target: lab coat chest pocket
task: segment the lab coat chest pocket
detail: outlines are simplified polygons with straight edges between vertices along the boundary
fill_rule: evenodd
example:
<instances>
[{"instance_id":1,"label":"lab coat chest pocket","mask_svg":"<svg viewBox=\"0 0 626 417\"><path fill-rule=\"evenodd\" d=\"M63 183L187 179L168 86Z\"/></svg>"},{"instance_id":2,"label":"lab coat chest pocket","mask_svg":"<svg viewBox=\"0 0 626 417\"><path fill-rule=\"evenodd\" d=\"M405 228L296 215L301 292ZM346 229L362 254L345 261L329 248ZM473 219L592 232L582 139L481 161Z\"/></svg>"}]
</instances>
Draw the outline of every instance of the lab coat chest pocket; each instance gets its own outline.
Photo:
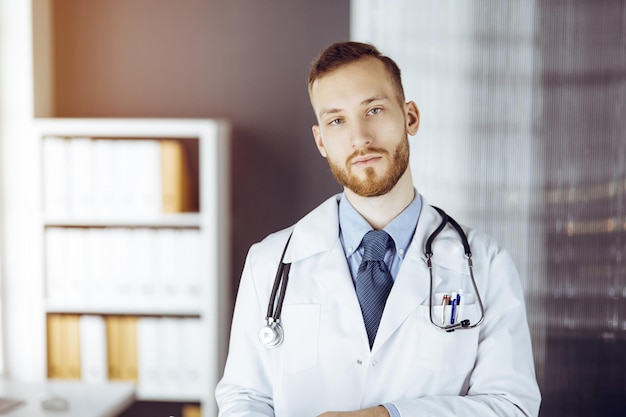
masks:
<instances>
[{"instance_id":1,"label":"lab coat chest pocket","mask_svg":"<svg viewBox=\"0 0 626 417\"><path fill-rule=\"evenodd\" d=\"M316 304L298 304L296 305L284 305L282 311L284 334L284 342L282 346L283 368L285 374L291 374L305 370L317 365L318 361L320 316L320 305Z\"/></svg>"},{"instance_id":2,"label":"lab coat chest pocket","mask_svg":"<svg viewBox=\"0 0 626 417\"><path fill-rule=\"evenodd\" d=\"M450 374L466 373L473 366L477 350L479 328L447 332L434 326L430 321L429 305L420 305L418 311L420 326L418 347L416 355L420 367L434 371ZM473 316L475 306L467 306Z\"/></svg>"},{"instance_id":3,"label":"lab coat chest pocket","mask_svg":"<svg viewBox=\"0 0 626 417\"><path fill-rule=\"evenodd\" d=\"M433 263L433 284L432 293L428 296L432 298L432 313L428 297L418 309L419 322L421 327L418 357L420 360L420 366L436 372L443 372L449 374L465 373L472 368L477 349L479 329L462 329L451 332L447 332L437 327L431 323L431 317L436 324L442 327L468 318L471 323L476 323L481 316L476 302L477 298L469 274L461 265L454 265L452 268ZM458 293L460 305L454 307L450 305L442 305L444 295L450 296L450 300L456 299Z\"/></svg>"}]
</instances>

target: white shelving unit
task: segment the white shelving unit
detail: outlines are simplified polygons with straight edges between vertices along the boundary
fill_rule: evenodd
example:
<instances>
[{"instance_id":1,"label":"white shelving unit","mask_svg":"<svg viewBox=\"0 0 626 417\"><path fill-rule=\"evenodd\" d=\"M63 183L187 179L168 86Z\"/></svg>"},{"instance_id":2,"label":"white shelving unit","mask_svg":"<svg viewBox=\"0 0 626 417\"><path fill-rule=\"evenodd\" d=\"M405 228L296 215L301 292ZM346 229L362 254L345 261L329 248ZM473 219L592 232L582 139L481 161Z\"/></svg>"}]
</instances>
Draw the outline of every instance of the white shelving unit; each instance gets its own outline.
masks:
<instances>
[{"instance_id":1,"label":"white shelving unit","mask_svg":"<svg viewBox=\"0 0 626 417\"><path fill-rule=\"evenodd\" d=\"M39 224L34 261L41 262L39 282L44 298L34 305L40 306L41 321L49 314L73 314L83 316L138 316L139 367L148 360L171 362L168 369L162 368L158 382L141 379L146 375L140 368L137 389L138 400L200 402L204 417L216 414L213 391L222 366L226 347L229 282L229 208L228 155L230 127L226 121L201 119L36 119L34 125L34 144L39 150L38 170L40 179L37 183L41 212L36 220ZM78 173L63 174L49 169L45 143L52 138L70 143L76 138L92 144L100 140L113 141L196 141L198 151L196 180L199 208L189 213L175 213L119 211L111 215L102 210L61 211L51 214L46 210L51 174L58 181L76 181ZM83 269L88 262L94 262L86 280L73 288L74 282L59 282L68 277L81 279L81 272L63 273L79 264ZM73 243L73 251L64 247L65 235L72 235L82 240ZM116 242L126 246L120 248L104 244L108 234L116 234ZM197 379L193 386L185 386L185 369ZM126 274L122 280L116 280L116 271ZM149 250L161 244L161 250L150 254ZM143 287L133 281L141 274ZM81 161L83 166L93 170L89 161ZM173 369L181 368L181 375L173 375ZM141 240L131 240L135 234L141 234ZM136 155L138 164L145 162L140 155ZM185 333L194 343L185 343ZM128 270L122 269L115 263L123 263ZM141 340L148 333L153 340ZM156 332L155 325L167 330ZM64 254L64 258L60 261L57 254ZM193 275L194 279L189 282L187 275Z\"/></svg>"}]
</instances>

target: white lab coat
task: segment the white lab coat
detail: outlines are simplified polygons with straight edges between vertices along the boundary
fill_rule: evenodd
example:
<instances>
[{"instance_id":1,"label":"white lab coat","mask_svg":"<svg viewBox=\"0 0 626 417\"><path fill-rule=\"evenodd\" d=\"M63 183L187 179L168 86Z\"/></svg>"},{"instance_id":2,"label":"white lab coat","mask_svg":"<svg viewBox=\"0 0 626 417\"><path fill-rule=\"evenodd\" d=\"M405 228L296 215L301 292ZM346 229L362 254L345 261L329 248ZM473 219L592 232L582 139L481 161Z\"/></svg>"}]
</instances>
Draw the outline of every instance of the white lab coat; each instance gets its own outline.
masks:
<instances>
[{"instance_id":1,"label":"white lab coat","mask_svg":"<svg viewBox=\"0 0 626 417\"><path fill-rule=\"evenodd\" d=\"M221 416L314 417L325 411L352 411L393 401L403 417L450 416L536 416L539 410L540 394L535 377L530 338L520 280L510 256L483 234L467 230L472 249L475 277L485 308L485 320L478 328L447 333L434 327L429 319L429 275L424 252L425 241L441 221L439 214L424 201L414 238L408 249L388 299L371 352L354 286L339 237L337 196L333 196L299 221L294 227L275 233L251 247L243 271L234 313L228 358L223 377L215 390ZM466 261L458 235L449 225L437 238L433 247L435 294L471 288ZM284 261L292 264L282 315L284 342L276 348L267 348L259 343L257 332L264 324L270 292L284 245L292 229L293 233ZM475 303L464 306L464 314L476 321L480 315ZM440 307L434 311L435 319L441 315ZM471 294L464 301L471 302Z\"/></svg>"}]
</instances>

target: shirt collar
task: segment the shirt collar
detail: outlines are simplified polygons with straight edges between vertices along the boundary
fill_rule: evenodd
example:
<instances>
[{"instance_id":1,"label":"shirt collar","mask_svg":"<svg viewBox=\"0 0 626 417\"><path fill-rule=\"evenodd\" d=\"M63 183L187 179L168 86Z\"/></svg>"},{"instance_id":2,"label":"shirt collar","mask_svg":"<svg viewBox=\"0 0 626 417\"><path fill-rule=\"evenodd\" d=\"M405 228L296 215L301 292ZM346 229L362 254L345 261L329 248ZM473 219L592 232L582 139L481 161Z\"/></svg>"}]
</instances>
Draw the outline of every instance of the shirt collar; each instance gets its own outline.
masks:
<instances>
[{"instance_id":1,"label":"shirt collar","mask_svg":"<svg viewBox=\"0 0 626 417\"><path fill-rule=\"evenodd\" d=\"M373 230L369 224L356 210L348 200L344 192L341 196L339 203L339 218L340 232L346 256L350 256L358 249L363 237L368 231ZM411 241L415 232L422 204L420 195L416 191L413 201L391 222L383 229L390 235L394 242L397 254L402 258Z\"/></svg>"}]
</instances>

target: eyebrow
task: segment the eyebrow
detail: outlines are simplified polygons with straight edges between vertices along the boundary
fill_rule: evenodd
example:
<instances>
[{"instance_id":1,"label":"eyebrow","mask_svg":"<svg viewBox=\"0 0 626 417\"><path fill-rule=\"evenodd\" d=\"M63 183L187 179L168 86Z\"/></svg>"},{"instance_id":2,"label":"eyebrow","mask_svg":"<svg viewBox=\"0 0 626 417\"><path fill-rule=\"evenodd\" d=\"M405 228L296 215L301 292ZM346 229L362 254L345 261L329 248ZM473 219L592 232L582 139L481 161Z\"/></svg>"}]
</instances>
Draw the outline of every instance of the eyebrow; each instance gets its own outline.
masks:
<instances>
[{"instance_id":1,"label":"eyebrow","mask_svg":"<svg viewBox=\"0 0 626 417\"><path fill-rule=\"evenodd\" d=\"M384 94L382 93L366 99L361 102L360 105L361 106L367 105L373 102L381 100L389 100L389 98ZM338 113L342 111L342 109L338 108L327 108L329 109L324 109L320 112L319 117L321 118L327 115L330 115Z\"/></svg>"}]
</instances>

